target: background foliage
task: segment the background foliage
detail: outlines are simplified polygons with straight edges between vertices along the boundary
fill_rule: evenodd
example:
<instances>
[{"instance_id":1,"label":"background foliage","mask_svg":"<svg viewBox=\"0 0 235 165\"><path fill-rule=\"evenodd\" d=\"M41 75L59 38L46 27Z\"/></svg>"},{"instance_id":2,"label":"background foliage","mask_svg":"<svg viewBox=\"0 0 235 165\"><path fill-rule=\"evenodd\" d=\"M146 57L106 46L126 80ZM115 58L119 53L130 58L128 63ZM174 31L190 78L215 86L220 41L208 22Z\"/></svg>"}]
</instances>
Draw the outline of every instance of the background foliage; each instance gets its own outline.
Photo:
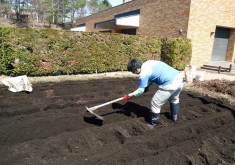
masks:
<instances>
[{"instance_id":1,"label":"background foliage","mask_svg":"<svg viewBox=\"0 0 235 165\"><path fill-rule=\"evenodd\" d=\"M0 17L5 17L12 21L12 23L16 24L20 22L31 24L40 23L52 25L53 24L62 26L69 23L70 21L70 25L73 26L74 21L78 18L84 17L104 10L112 7L108 0L0 0Z\"/></svg>"},{"instance_id":2,"label":"background foliage","mask_svg":"<svg viewBox=\"0 0 235 165\"><path fill-rule=\"evenodd\" d=\"M126 70L126 66L130 59L135 58L145 61L151 59L161 60L180 70L184 68L186 64L188 64L191 58L191 44L190 40L181 38L173 39L121 34L109 33L76 32L45 29L4 28L0 28L0 73L7 75L21 75L25 74L31 76L47 75L60 73L65 74L106 72Z\"/></svg>"}]
</instances>

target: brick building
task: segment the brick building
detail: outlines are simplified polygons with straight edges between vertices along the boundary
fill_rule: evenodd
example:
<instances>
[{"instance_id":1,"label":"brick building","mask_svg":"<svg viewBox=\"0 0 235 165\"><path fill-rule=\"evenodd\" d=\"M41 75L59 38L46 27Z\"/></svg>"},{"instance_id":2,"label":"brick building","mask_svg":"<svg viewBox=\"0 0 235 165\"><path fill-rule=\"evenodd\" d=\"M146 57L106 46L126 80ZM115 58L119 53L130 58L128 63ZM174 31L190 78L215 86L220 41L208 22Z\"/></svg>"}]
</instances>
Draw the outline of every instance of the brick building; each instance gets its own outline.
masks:
<instances>
[{"instance_id":1,"label":"brick building","mask_svg":"<svg viewBox=\"0 0 235 165\"><path fill-rule=\"evenodd\" d=\"M120 5L93 15L88 16L77 20L77 27L70 30L77 31L108 32L120 33L138 35L148 35L172 37L179 37L190 38L192 41L192 55L191 64L198 66L211 62L224 61L234 62L235 58L235 0L133 0Z\"/></svg>"}]
</instances>

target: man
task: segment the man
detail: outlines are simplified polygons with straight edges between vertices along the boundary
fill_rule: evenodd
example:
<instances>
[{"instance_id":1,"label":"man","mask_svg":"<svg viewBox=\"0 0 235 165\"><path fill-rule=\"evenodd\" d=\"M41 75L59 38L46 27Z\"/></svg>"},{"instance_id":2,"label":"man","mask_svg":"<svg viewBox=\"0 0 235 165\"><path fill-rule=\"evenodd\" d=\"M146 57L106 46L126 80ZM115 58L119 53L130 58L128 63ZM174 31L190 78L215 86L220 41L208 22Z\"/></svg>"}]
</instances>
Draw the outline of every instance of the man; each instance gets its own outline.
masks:
<instances>
[{"instance_id":1,"label":"man","mask_svg":"<svg viewBox=\"0 0 235 165\"><path fill-rule=\"evenodd\" d=\"M181 73L177 70L175 69L163 62L154 60L149 60L143 63L136 59L132 59L128 64L128 65L127 69L133 73L139 75L139 84L138 89L131 93L123 97L123 100L127 100L131 98L129 97L135 96L139 96L143 94L146 88L147 89L151 84L155 83L158 85L158 89L152 98L151 103L151 107L150 120L148 124L148 126L153 127L157 124L160 117L160 114L161 106L168 101L170 102L171 118L172 116L173 121L177 121L177 116L179 112L179 96L183 88L183 79Z\"/></svg>"}]
</instances>

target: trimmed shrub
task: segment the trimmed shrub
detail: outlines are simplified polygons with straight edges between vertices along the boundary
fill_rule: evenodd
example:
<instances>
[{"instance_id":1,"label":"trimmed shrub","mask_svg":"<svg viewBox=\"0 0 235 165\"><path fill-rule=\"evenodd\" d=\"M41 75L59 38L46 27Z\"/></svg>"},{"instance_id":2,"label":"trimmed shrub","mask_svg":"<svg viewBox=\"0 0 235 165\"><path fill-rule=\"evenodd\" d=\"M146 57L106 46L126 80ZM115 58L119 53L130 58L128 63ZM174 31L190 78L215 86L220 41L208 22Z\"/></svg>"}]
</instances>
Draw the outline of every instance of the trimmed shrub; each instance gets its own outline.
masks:
<instances>
[{"instance_id":1,"label":"trimmed shrub","mask_svg":"<svg viewBox=\"0 0 235 165\"><path fill-rule=\"evenodd\" d=\"M45 29L7 28L0 28L0 73L2 74L15 76L24 74L32 76L48 75L59 72L64 74L87 73L119 71L126 70L126 66L130 59L137 58L143 61L150 59L162 60L179 69L183 67L184 63L188 63L188 60L191 54L189 50L191 47L189 40L177 39L164 39L148 36L128 35L113 33L76 32ZM181 59L186 61L182 63Z\"/></svg>"},{"instance_id":2,"label":"trimmed shrub","mask_svg":"<svg viewBox=\"0 0 235 165\"><path fill-rule=\"evenodd\" d=\"M189 64L191 59L192 53L191 40L183 38L178 38L172 39L166 38L162 38L161 41L161 60L165 62L171 66L179 70L183 70L187 64Z\"/></svg>"}]
</instances>

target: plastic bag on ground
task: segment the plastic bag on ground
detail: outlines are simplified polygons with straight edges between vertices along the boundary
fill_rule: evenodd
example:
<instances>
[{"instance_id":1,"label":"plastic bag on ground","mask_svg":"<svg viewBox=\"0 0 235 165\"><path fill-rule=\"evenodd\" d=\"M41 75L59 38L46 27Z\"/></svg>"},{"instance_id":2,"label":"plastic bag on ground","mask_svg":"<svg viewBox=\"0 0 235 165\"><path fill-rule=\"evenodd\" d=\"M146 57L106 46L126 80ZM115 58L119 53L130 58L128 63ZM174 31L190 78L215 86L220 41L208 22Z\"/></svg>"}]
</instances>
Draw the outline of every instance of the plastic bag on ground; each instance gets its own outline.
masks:
<instances>
[{"instance_id":1,"label":"plastic bag on ground","mask_svg":"<svg viewBox=\"0 0 235 165\"><path fill-rule=\"evenodd\" d=\"M32 92L32 85L27 76L25 75L21 76L8 78L3 79L2 82L5 85L9 87L8 90L10 90L12 92L19 92L23 91Z\"/></svg>"}]
</instances>

